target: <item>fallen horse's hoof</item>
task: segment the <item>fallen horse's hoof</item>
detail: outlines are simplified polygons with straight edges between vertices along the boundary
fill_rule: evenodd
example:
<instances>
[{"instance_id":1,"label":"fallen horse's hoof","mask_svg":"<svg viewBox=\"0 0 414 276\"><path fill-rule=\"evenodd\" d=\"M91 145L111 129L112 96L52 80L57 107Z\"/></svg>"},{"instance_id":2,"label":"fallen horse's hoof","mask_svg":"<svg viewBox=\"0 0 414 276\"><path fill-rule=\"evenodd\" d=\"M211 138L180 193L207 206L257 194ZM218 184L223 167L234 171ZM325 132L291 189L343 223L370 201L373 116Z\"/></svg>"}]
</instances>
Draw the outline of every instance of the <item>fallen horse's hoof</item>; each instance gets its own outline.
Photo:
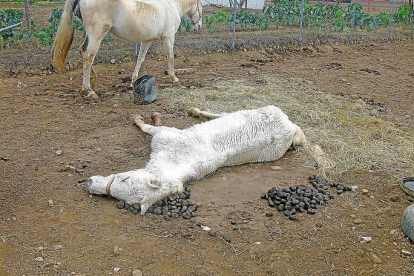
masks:
<instances>
[{"instance_id":1,"label":"fallen horse's hoof","mask_svg":"<svg viewBox=\"0 0 414 276\"><path fill-rule=\"evenodd\" d=\"M161 126L162 124L162 115L160 113L156 112L154 112L151 116L151 118L155 126Z\"/></svg>"}]
</instances>

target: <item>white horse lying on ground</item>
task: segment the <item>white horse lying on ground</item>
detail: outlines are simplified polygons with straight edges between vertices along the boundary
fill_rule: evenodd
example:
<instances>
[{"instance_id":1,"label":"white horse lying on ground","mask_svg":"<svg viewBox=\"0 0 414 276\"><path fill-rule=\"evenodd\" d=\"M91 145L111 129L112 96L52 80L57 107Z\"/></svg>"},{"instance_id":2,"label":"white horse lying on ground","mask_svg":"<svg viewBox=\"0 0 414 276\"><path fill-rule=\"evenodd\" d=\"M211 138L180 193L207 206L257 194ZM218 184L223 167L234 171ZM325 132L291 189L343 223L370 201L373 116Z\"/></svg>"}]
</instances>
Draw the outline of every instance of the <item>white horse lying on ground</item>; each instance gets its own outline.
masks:
<instances>
[{"instance_id":1,"label":"white horse lying on ground","mask_svg":"<svg viewBox=\"0 0 414 276\"><path fill-rule=\"evenodd\" d=\"M145 168L106 176L93 176L88 181L89 193L109 195L131 204L141 203L141 214L145 214L148 208L157 201L175 192L181 193L188 182L201 179L221 167L237 165L243 163L272 161L281 158L290 147L304 146L312 154L318 165L320 173L324 174L324 169L333 166L318 146L312 146L307 142L304 134L300 127L290 121L287 116L278 108L273 105L258 109L239 111L234 113L224 114L214 114L193 108L188 111L190 115L216 119L199 124L183 130L170 127L160 126L160 115L156 114L152 116L155 126L145 124L141 116L137 115L133 118L136 125L143 131L153 136L151 145L152 151L149 161Z\"/></svg>"},{"instance_id":2,"label":"white horse lying on ground","mask_svg":"<svg viewBox=\"0 0 414 276\"><path fill-rule=\"evenodd\" d=\"M86 94L88 98L94 99L98 97L93 90L96 78L96 73L92 66L96 54L102 40L108 31L122 39L133 42L142 42L132 78L132 85L139 75L140 68L152 41L162 40L167 55L169 76L173 82L179 82L174 72L174 58L173 47L176 33L181 23L181 17L187 13L193 25L192 29L198 31L202 24L202 0L66 0L62 17L58 28L53 50L53 66L56 71L64 71L66 58L72 42L74 30L73 23L73 15L75 10L80 12L80 16L86 32L86 37L80 49L83 61L83 77L82 92Z\"/></svg>"}]
</instances>

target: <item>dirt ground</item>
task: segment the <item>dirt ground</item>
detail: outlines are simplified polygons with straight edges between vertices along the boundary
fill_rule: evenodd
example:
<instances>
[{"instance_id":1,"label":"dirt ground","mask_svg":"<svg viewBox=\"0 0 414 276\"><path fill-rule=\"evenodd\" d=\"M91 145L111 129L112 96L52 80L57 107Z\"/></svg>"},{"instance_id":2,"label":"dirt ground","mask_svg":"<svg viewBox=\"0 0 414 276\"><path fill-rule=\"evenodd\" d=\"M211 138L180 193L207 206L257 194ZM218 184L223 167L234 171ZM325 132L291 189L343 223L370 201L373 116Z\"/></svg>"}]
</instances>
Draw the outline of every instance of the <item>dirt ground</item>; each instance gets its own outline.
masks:
<instances>
[{"instance_id":1,"label":"dirt ground","mask_svg":"<svg viewBox=\"0 0 414 276\"><path fill-rule=\"evenodd\" d=\"M49 73L50 48L41 48L26 43L3 51L0 66L0 159L0 275L132 275L132 270L140 270L145 275L414 275L413 255L404 254L403 250L414 253L414 244L402 233L400 225L402 212L414 200L400 190L396 176L380 171L349 171L341 175L341 180L360 189L336 197L313 216L302 214L298 222L288 220L259 197L273 186L280 188L296 184L308 184L307 178L316 172L293 160L294 152L289 152L281 159L270 163L242 165L218 170L214 175L190 185L192 201L200 205L196 218L169 220L151 214L140 216L116 207L117 199L89 195L86 188L87 177L94 175L103 175L140 168L146 163L150 150L150 137L133 126L130 119L132 114L139 113L148 120L153 111L163 113L165 125L184 128L201 121L184 115L184 109L167 110L168 101L161 96L151 105L137 105L132 102L128 79L135 65L133 55L117 48L117 41L103 46L102 55L97 58L98 81L96 90L100 95L99 102L89 102L80 96L82 69L75 46L69 57L68 71L62 74ZM265 33L261 41L258 37L246 38L238 51L232 52L223 46L213 47L209 38L202 51L177 39L176 68L196 68L195 73L179 75L182 89L189 91L214 86L216 81L250 80L254 82L272 78L283 79L299 77L313 82L322 92L341 96L345 99L362 100L378 108L380 117L414 135L413 86L414 40L380 42L370 41L353 44L330 41L298 46L271 47ZM143 67L144 72L154 74L157 80L156 89L161 91L170 85L164 74L166 63L163 50L156 44L150 51ZM362 243L361 237L372 237L372 242ZM211 232L204 231L199 224L211 227ZM267 211L274 211L274 217L265 217ZM280 166L282 170L271 170L271 166ZM230 243L223 241L224 236L231 237ZM360 193L364 187L369 194Z\"/></svg>"}]
</instances>

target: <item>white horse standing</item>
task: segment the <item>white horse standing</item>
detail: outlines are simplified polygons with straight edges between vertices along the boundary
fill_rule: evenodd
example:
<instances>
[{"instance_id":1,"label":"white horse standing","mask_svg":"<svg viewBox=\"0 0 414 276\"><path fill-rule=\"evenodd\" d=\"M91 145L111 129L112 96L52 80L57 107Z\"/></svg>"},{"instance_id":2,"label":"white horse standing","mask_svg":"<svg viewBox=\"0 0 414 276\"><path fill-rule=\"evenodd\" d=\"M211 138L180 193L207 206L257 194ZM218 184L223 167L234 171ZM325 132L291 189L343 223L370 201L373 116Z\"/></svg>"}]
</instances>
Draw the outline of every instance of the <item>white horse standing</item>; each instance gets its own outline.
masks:
<instances>
[{"instance_id":1,"label":"white horse standing","mask_svg":"<svg viewBox=\"0 0 414 276\"><path fill-rule=\"evenodd\" d=\"M152 41L162 40L167 55L169 76L173 82L179 82L174 72L174 58L173 47L176 33L181 23L181 17L187 13L193 25L192 29L198 31L202 24L202 0L66 0L61 21L58 28L53 51L53 66L56 71L63 71L65 67L64 63L73 39L74 28L73 23L73 15L75 10L79 10L86 33L86 37L80 49L83 61L83 77L82 92L92 99L97 98L96 94L93 90L96 78L96 73L92 66L96 54L102 40L108 31L122 39L133 42L142 42L132 78L132 85L138 77L140 69Z\"/></svg>"}]
</instances>

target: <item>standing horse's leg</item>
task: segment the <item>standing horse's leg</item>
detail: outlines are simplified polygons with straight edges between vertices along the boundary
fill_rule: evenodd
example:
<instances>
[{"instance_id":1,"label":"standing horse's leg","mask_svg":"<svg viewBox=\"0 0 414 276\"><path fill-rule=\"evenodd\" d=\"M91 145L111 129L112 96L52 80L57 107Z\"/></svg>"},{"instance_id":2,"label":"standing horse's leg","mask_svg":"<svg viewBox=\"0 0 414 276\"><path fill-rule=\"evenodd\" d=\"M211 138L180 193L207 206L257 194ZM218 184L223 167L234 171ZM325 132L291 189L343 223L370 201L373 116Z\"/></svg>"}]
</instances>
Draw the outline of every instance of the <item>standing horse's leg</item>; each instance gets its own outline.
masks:
<instances>
[{"instance_id":1,"label":"standing horse's leg","mask_svg":"<svg viewBox=\"0 0 414 276\"><path fill-rule=\"evenodd\" d=\"M83 61L83 76L82 93L85 93L88 99L97 99L98 97L91 86L95 86L96 77L96 73L92 66L94 59L99 48L102 40L105 34L109 31L110 27L109 26L100 33L96 35L88 35L83 43L80 48L81 53Z\"/></svg>"},{"instance_id":2,"label":"standing horse's leg","mask_svg":"<svg viewBox=\"0 0 414 276\"><path fill-rule=\"evenodd\" d=\"M90 81L92 90L95 90L95 85L97 77L97 74L93 66L91 66L91 74Z\"/></svg>"},{"instance_id":3,"label":"standing horse's leg","mask_svg":"<svg viewBox=\"0 0 414 276\"><path fill-rule=\"evenodd\" d=\"M148 50L152 43L151 41L147 42L141 42L140 48L137 60L136 66L133 73L132 77L131 86L132 87L134 86L134 82L138 79L141 66L144 61Z\"/></svg>"},{"instance_id":4,"label":"standing horse's leg","mask_svg":"<svg viewBox=\"0 0 414 276\"><path fill-rule=\"evenodd\" d=\"M175 76L174 67L174 54L173 50L174 42L174 37L167 37L163 39L163 44L167 55L168 67L168 74L173 83L175 83L179 81L179 79Z\"/></svg>"}]
</instances>

